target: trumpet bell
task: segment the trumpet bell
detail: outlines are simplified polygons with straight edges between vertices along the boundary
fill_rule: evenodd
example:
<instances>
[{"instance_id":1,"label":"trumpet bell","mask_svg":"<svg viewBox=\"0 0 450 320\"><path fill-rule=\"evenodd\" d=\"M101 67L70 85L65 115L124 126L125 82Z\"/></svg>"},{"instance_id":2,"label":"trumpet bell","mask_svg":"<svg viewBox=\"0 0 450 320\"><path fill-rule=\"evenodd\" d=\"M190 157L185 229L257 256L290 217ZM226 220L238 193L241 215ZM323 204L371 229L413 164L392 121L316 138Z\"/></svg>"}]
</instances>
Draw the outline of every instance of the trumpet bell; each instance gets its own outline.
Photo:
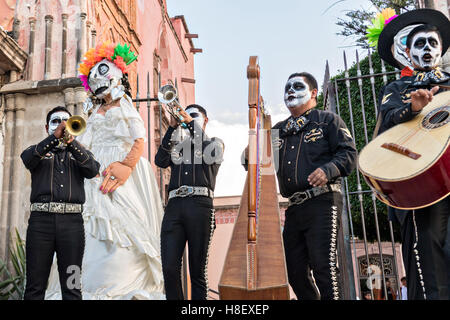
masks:
<instances>
[{"instance_id":1,"label":"trumpet bell","mask_svg":"<svg viewBox=\"0 0 450 320\"><path fill-rule=\"evenodd\" d=\"M160 88L159 92L158 93L158 99L161 103L165 104L169 104L173 102L177 97L177 90L173 85L167 84Z\"/></svg>"},{"instance_id":2,"label":"trumpet bell","mask_svg":"<svg viewBox=\"0 0 450 320\"><path fill-rule=\"evenodd\" d=\"M67 133L73 136L78 136L82 134L86 129L86 123L85 119L80 116L71 116L67 121L66 125L66 129Z\"/></svg>"}]
</instances>

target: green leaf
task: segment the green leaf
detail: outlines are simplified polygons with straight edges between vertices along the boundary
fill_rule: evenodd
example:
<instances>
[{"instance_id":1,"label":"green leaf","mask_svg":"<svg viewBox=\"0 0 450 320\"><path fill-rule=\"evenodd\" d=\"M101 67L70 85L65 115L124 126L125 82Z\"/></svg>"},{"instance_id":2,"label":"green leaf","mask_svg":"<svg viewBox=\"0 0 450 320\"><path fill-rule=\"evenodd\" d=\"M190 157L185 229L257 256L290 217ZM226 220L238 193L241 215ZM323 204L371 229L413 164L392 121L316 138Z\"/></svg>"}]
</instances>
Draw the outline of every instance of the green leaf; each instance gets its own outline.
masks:
<instances>
[{"instance_id":1,"label":"green leaf","mask_svg":"<svg viewBox=\"0 0 450 320\"><path fill-rule=\"evenodd\" d=\"M11 278L6 280L2 282L0 282L0 289L3 289L12 284L14 284L14 282L18 280L21 277L13 277L15 278Z\"/></svg>"}]
</instances>

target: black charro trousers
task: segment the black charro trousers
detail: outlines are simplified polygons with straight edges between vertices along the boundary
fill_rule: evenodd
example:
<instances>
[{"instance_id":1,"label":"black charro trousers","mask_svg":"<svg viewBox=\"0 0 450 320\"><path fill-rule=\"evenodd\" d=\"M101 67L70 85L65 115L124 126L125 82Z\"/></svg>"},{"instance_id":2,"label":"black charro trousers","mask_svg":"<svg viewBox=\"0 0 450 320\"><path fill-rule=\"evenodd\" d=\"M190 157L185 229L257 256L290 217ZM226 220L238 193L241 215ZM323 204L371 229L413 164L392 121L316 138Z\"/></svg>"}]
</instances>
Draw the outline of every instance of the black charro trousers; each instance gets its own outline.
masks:
<instances>
[{"instance_id":1,"label":"black charro trousers","mask_svg":"<svg viewBox=\"0 0 450 320\"><path fill-rule=\"evenodd\" d=\"M65 214L41 212L32 212L29 219L26 240L26 286L24 296L24 300L44 300L49 275L55 251L57 256L58 268L63 300L81 300L82 298L80 285L81 281L81 268L85 245L85 235L82 214ZM80 277L76 280L74 277Z\"/></svg>"},{"instance_id":2,"label":"black charro trousers","mask_svg":"<svg viewBox=\"0 0 450 320\"><path fill-rule=\"evenodd\" d=\"M339 271L337 267L337 242L342 206L342 194L335 192L329 192L308 200L301 204L291 206L285 211L286 218L283 233L283 237L289 282L299 300L325 300L340 299L339 278Z\"/></svg>"},{"instance_id":3,"label":"black charro trousers","mask_svg":"<svg viewBox=\"0 0 450 320\"><path fill-rule=\"evenodd\" d=\"M402 233L402 251L404 264L407 278L408 296L408 300L450 300L449 287L450 268L446 261L445 248L447 233L448 223L450 215L450 195L432 206L421 209L408 212L401 227Z\"/></svg>"},{"instance_id":4,"label":"black charro trousers","mask_svg":"<svg viewBox=\"0 0 450 320\"><path fill-rule=\"evenodd\" d=\"M181 281L181 272L182 258L187 242L189 255L189 271L191 282L191 296L192 300L206 300L208 291L207 269L209 248L215 227L215 219L213 207L213 201L211 198L202 196L191 196L193 197L174 198L169 201L166 207L161 229L161 250L162 266L165 285L165 291L167 300L184 300Z\"/></svg>"}]
</instances>

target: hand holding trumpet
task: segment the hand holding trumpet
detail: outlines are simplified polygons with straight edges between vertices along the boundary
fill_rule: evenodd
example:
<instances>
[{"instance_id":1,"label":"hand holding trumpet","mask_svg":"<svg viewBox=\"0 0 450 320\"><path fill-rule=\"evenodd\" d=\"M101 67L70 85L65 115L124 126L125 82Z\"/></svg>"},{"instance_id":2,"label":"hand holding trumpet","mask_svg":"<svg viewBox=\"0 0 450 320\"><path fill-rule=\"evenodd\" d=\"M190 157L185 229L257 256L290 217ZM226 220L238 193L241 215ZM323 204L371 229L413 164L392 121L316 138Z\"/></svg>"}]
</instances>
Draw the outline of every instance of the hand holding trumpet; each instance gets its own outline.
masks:
<instances>
[{"instance_id":1,"label":"hand holding trumpet","mask_svg":"<svg viewBox=\"0 0 450 320\"><path fill-rule=\"evenodd\" d=\"M62 139L64 144L69 144L73 142L75 138L66 131L66 121L62 121L57 128L54 133L54 136L58 139Z\"/></svg>"},{"instance_id":2,"label":"hand holding trumpet","mask_svg":"<svg viewBox=\"0 0 450 320\"><path fill-rule=\"evenodd\" d=\"M180 106L175 106L172 108L176 109L173 111L175 112L182 116L183 120L181 120L181 123L188 123L192 121L193 120L191 116ZM170 119L169 125L174 128L178 127L179 123L180 123L179 120L172 116Z\"/></svg>"}]
</instances>

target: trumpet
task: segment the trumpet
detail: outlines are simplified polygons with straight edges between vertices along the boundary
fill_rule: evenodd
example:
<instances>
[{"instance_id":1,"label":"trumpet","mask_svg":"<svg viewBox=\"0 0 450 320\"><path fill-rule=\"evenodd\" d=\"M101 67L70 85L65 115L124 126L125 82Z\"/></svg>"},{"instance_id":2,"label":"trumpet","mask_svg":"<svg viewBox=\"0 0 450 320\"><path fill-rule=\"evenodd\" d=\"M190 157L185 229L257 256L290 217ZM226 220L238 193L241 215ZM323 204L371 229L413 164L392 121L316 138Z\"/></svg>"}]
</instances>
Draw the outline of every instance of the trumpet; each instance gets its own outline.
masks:
<instances>
[{"instance_id":1,"label":"trumpet","mask_svg":"<svg viewBox=\"0 0 450 320\"><path fill-rule=\"evenodd\" d=\"M182 127L185 128L188 126L183 122L184 119L182 115L180 115L178 111L183 107L179 104L177 100L178 96L177 90L172 84L168 84L163 86L159 90L158 95L158 99L161 103L166 105L166 109L174 118L180 122Z\"/></svg>"},{"instance_id":2,"label":"trumpet","mask_svg":"<svg viewBox=\"0 0 450 320\"><path fill-rule=\"evenodd\" d=\"M73 136L78 136L82 134L86 129L86 123L85 119L80 116L75 115L71 117L67 120L66 125L65 132Z\"/></svg>"},{"instance_id":3,"label":"trumpet","mask_svg":"<svg viewBox=\"0 0 450 320\"><path fill-rule=\"evenodd\" d=\"M67 145L67 141L71 140L70 139L70 136L78 136L82 134L86 129L86 123L85 119L80 116L75 115L75 116L70 117L66 122L66 126L64 131L64 135L62 139L60 139L63 144Z\"/></svg>"}]
</instances>

